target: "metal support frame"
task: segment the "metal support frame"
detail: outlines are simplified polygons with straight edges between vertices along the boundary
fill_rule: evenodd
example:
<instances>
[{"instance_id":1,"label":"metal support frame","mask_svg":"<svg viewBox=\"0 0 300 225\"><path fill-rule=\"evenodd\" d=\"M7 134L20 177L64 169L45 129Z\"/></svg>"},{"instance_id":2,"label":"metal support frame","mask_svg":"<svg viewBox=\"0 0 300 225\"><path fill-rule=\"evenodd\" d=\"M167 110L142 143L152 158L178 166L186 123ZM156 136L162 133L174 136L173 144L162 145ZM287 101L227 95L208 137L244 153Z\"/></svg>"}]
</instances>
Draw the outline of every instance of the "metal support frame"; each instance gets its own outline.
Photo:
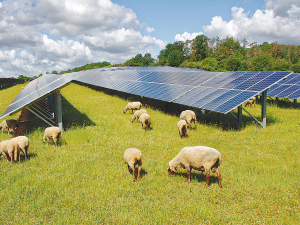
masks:
<instances>
[{"instance_id":1,"label":"metal support frame","mask_svg":"<svg viewBox=\"0 0 300 225\"><path fill-rule=\"evenodd\" d=\"M62 113L62 109L61 98L60 90L58 89L52 94L54 94L55 104L54 102L55 106L55 117L56 123L63 133Z\"/></svg>"},{"instance_id":2,"label":"metal support frame","mask_svg":"<svg viewBox=\"0 0 300 225\"><path fill-rule=\"evenodd\" d=\"M28 110L38 117L51 126L54 126L54 124L52 124L41 116L36 112L32 109L30 108L28 108Z\"/></svg>"},{"instance_id":3,"label":"metal support frame","mask_svg":"<svg viewBox=\"0 0 300 225\"><path fill-rule=\"evenodd\" d=\"M262 118L261 117L262 121L262 129L265 129L266 127L266 118L267 102L267 90L265 90L264 92L263 90L261 97L262 107L261 116Z\"/></svg>"},{"instance_id":4,"label":"metal support frame","mask_svg":"<svg viewBox=\"0 0 300 225\"><path fill-rule=\"evenodd\" d=\"M297 105L297 99L294 99L293 103L295 108Z\"/></svg>"}]
</instances>

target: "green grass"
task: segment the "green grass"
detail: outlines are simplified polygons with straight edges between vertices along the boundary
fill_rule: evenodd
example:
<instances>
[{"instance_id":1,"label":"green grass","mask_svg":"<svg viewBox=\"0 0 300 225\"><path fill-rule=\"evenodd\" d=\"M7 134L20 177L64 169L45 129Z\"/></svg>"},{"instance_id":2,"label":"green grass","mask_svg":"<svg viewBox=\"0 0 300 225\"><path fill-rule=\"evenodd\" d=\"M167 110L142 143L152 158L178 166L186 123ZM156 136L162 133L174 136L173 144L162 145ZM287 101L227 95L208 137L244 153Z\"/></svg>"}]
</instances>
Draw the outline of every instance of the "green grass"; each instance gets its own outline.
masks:
<instances>
[{"instance_id":1,"label":"green grass","mask_svg":"<svg viewBox=\"0 0 300 225\"><path fill-rule=\"evenodd\" d=\"M197 123L197 130L193 129L188 132L188 138L180 139L176 125L179 119L176 113L165 113L153 107L147 110L152 120L151 130L146 132L142 129L141 124L129 122L132 114L123 115L122 111L128 101L117 96L110 95L76 84L71 84L61 89L63 108L64 129L60 145L56 150L53 143L43 144L41 140L45 126L40 120L40 127L35 126L27 136L30 140L29 159L12 165L2 156L0 160L0 224L218 224L295 224L300 222L299 128L299 108L294 109L289 103L279 106L269 100L267 110L268 120L267 129L263 131L244 113L244 122L241 129L236 129L228 123L235 120L231 115L222 115L220 123L217 115L212 113L199 117L201 123ZM186 181L187 175L184 169L178 170L173 178L169 176L166 169L168 163L179 151L183 146L205 145L218 149L222 155L221 171L223 188L219 188L215 173L211 178L210 188L205 188L205 174L193 170L190 185ZM140 149L143 154L143 166L140 180L132 183L132 177L123 161L123 152L131 146ZM21 91L21 85L16 86L0 91L0 112L4 111L12 100ZM248 111L260 118L260 104ZM2 134L0 140L9 139L10 135Z\"/></svg>"}]
</instances>

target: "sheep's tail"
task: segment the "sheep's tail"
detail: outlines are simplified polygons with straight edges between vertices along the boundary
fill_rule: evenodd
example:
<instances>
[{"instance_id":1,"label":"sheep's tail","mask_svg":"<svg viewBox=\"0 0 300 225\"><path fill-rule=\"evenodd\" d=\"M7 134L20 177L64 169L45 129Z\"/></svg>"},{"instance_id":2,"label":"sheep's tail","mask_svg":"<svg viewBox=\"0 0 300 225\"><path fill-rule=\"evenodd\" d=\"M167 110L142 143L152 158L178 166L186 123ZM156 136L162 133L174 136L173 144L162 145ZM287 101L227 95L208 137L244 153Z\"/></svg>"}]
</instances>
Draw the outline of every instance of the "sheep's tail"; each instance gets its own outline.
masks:
<instances>
[{"instance_id":1,"label":"sheep's tail","mask_svg":"<svg viewBox=\"0 0 300 225\"><path fill-rule=\"evenodd\" d=\"M217 168L221 167L220 166L221 159L221 155L214 164L211 169L213 173L215 173Z\"/></svg>"}]
</instances>

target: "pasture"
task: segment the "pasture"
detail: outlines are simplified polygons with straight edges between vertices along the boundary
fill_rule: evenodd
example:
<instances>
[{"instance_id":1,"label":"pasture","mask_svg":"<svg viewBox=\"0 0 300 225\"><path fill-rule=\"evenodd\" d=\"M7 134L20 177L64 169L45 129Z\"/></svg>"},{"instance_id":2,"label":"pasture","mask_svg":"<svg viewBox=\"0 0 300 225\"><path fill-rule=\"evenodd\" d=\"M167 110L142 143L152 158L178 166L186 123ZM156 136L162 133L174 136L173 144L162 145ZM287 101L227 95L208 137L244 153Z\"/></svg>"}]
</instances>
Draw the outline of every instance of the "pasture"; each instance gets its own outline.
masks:
<instances>
[{"instance_id":1,"label":"pasture","mask_svg":"<svg viewBox=\"0 0 300 225\"><path fill-rule=\"evenodd\" d=\"M180 115L163 112L154 107L146 108L152 120L151 130L146 132L142 129L141 124L129 121L132 115L128 112L124 115L122 111L130 99L125 99L73 83L61 89L64 127L64 131L58 149L52 142L44 144L41 141L46 124L34 116L31 131L26 135L30 140L28 160L10 165L2 155L0 161L0 224L295 224L300 222L300 178L299 137L300 127L299 108L294 109L290 103L278 104L268 100L267 112L268 120L267 129L263 131L243 113L245 121L240 130L225 124L227 120L235 120L231 115L221 116L222 122L218 122L218 114L199 115L197 129L189 130L187 138L180 139L176 125ZM221 152L222 160L220 168L223 188L219 188L216 174L212 174L209 188L205 188L205 174L192 169L191 184L186 183L186 170L182 168L177 171L174 177L170 177L167 171L167 164L184 146L206 145L215 148ZM132 183L132 177L124 163L123 156L125 149L131 147L140 149L143 155L142 175L138 181ZM0 91L0 112L2 113L21 90L22 85L17 85ZM261 107L258 103L255 108L246 108L259 119ZM13 137L4 132L0 137L0 141ZM15 114L12 118L19 118Z\"/></svg>"}]
</instances>

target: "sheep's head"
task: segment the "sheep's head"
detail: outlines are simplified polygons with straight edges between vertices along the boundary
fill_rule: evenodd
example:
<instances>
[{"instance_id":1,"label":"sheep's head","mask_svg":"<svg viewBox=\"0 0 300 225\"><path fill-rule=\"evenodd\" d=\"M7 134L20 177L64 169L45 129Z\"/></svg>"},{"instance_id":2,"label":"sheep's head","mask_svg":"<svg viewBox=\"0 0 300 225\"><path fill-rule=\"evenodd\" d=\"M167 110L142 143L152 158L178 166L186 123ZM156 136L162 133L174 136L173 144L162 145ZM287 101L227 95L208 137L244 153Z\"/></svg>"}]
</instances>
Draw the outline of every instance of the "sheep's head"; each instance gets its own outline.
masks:
<instances>
[{"instance_id":1,"label":"sheep's head","mask_svg":"<svg viewBox=\"0 0 300 225\"><path fill-rule=\"evenodd\" d=\"M167 169L171 176L174 176L174 174L176 170L171 169L170 165L168 163Z\"/></svg>"},{"instance_id":2,"label":"sheep's head","mask_svg":"<svg viewBox=\"0 0 300 225\"><path fill-rule=\"evenodd\" d=\"M131 121L132 122L137 118L134 116L132 116Z\"/></svg>"}]
</instances>

